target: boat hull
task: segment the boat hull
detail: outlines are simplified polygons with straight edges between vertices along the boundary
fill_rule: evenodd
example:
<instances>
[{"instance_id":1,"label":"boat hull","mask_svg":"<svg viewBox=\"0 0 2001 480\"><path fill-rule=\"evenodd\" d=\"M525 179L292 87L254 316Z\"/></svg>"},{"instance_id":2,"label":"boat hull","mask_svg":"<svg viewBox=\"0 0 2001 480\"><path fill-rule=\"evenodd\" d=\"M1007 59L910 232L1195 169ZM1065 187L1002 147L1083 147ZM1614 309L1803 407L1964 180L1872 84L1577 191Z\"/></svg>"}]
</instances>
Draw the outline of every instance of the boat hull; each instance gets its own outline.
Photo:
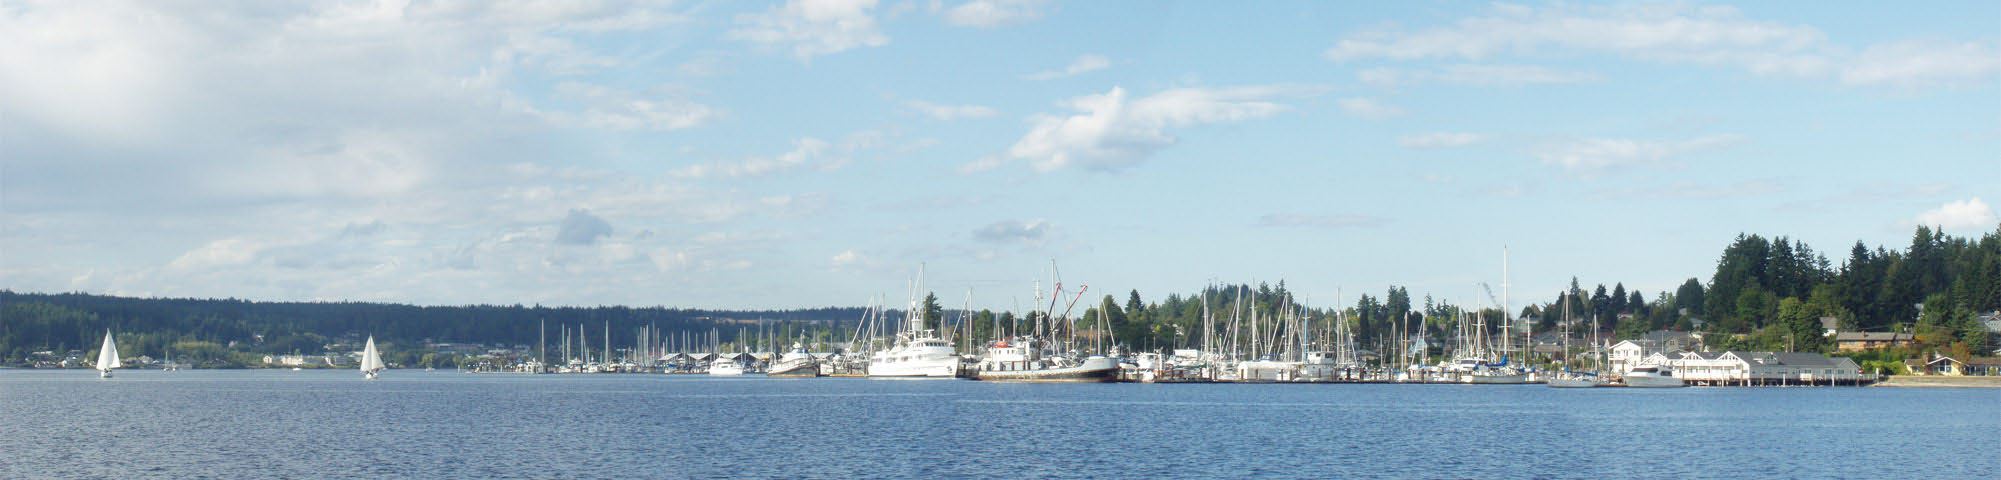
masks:
<instances>
[{"instance_id":1,"label":"boat hull","mask_svg":"<svg viewBox=\"0 0 2001 480\"><path fill-rule=\"evenodd\" d=\"M1644 376L1638 377L1630 376L1625 379L1625 386L1633 388L1674 388L1687 386L1681 379L1673 377L1658 377Z\"/></svg>"},{"instance_id":2,"label":"boat hull","mask_svg":"<svg viewBox=\"0 0 2001 480\"><path fill-rule=\"evenodd\" d=\"M980 370L973 376L975 380L995 382L1040 382L1073 383L1110 382L1117 380L1118 367L1116 363L1106 358L1087 359L1082 365L1069 367L1037 369L1029 370Z\"/></svg>"},{"instance_id":3,"label":"boat hull","mask_svg":"<svg viewBox=\"0 0 2001 480\"><path fill-rule=\"evenodd\" d=\"M1588 388L1604 386L1606 383L1593 379L1572 379L1554 378L1547 380L1546 384L1550 387L1557 388Z\"/></svg>"},{"instance_id":4,"label":"boat hull","mask_svg":"<svg viewBox=\"0 0 2001 480\"><path fill-rule=\"evenodd\" d=\"M820 367L816 364L803 364L805 365L775 367L766 373L766 376L773 377L817 377L822 375Z\"/></svg>"},{"instance_id":5,"label":"boat hull","mask_svg":"<svg viewBox=\"0 0 2001 480\"><path fill-rule=\"evenodd\" d=\"M1464 383L1473 384L1526 384L1528 375L1525 373L1520 374L1504 375L1467 375L1463 377Z\"/></svg>"}]
</instances>

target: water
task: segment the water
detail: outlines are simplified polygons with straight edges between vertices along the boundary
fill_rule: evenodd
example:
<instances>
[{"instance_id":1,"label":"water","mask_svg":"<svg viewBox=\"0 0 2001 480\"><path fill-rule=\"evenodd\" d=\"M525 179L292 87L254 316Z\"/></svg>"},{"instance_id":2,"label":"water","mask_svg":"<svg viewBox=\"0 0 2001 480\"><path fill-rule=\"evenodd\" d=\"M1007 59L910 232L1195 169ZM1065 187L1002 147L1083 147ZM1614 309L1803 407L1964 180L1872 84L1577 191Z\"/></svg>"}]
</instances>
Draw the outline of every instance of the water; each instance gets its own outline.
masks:
<instances>
[{"instance_id":1,"label":"water","mask_svg":"<svg viewBox=\"0 0 2001 480\"><path fill-rule=\"evenodd\" d=\"M1810 388L1555 389L1539 386L1377 385L1030 385L947 380L783 379L645 375L483 375L395 370L370 383L351 371L124 371L105 381L90 371L0 370L0 478L720 478L985 477L989 478L1302 477L1462 478L1467 477L1613 478L1687 477L1993 478L2001 469L2001 389Z\"/></svg>"}]
</instances>

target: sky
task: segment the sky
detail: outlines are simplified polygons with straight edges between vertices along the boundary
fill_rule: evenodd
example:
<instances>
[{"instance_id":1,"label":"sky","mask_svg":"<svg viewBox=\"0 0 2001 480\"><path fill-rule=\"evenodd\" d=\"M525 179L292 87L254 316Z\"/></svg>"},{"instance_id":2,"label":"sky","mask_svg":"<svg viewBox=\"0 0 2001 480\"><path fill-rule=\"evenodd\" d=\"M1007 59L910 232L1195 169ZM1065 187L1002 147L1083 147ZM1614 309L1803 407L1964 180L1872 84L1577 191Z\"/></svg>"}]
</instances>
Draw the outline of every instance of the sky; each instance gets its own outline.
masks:
<instances>
[{"instance_id":1,"label":"sky","mask_svg":"<svg viewBox=\"0 0 2001 480\"><path fill-rule=\"evenodd\" d=\"M0 0L0 289L141 296L378 302L782 308L903 302L916 275L950 307L1018 309L1060 276L1066 292L1158 298L1219 282L1284 282L1311 305L1346 304L1396 285L1452 303L1481 303L1480 284L1509 285L1510 304L1548 299L1570 282L1623 284L1652 298L1691 277L1708 278L1723 247L1741 232L1801 239L1839 263L1855 241L1901 249L1919 224L1970 237L2001 229L2001 2L1677 3L830 1L744 2L506 1L96 2Z\"/></svg>"}]
</instances>

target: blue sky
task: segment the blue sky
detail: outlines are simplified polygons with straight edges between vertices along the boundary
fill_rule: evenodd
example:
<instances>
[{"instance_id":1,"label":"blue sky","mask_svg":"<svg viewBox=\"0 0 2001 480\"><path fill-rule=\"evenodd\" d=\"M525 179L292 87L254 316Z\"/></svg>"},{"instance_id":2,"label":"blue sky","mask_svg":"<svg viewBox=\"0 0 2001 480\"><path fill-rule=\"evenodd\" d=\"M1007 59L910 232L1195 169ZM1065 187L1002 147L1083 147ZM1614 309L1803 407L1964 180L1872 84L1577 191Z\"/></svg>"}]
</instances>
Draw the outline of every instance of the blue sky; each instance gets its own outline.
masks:
<instances>
[{"instance_id":1,"label":"blue sky","mask_svg":"<svg viewBox=\"0 0 2001 480\"><path fill-rule=\"evenodd\" d=\"M1623 282L1651 297L1691 276L1707 277L1721 248L1739 232L1798 237L1838 259L1855 240L1901 247L1921 222L1967 236L1995 230L2001 177L2001 5L1990 2L1895 4L1551 3L1402 2L1387 6L1321 2L837 2L307 2L279 4L0 2L0 286L17 290L287 300L776 308L860 304L881 293L897 304L921 263L930 289L956 304L970 287L975 307L1011 308L1056 259L1068 285L1157 297L1214 282L1283 281L1318 305L1399 285L1449 301L1472 301L1480 282L1500 284L1502 246L1509 247L1514 297L1540 299L1577 277L1585 284Z\"/></svg>"}]
</instances>

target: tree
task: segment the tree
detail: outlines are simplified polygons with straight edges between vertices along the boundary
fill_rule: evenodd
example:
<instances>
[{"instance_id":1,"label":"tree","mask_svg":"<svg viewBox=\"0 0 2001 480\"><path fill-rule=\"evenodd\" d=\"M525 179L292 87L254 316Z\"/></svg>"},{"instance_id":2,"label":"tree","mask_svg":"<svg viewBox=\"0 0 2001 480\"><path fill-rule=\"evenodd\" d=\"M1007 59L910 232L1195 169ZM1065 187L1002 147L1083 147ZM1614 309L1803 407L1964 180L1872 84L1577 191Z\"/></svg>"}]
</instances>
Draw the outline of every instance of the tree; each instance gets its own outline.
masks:
<instances>
[{"instance_id":1,"label":"tree","mask_svg":"<svg viewBox=\"0 0 2001 480\"><path fill-rule=\"evenodd\" d=\"M935 293L927 293L920 310L924 328L929 328L933 329L940 328L939 322L942 320L943 314L942 308L939 304Z\"/></svg>"},{"instance_id":2,"label":"tree","mask_svg":"<svg viewBox=\"0 0 2001 480\"><path fill-rule=\"evenodd\" d=\"M1674 295L1675 303L1673 307L1678 310L1677 314L1695 314L1700 313L1704 305L1705 290L1703 285L1697 278L1689 278L1677 289Z\"/></svg>"},{"instance_id":3,"label":"tree","mask_svg":"<svg viewBox=\"0 0 2001 480\"><path fill-rule=\"evenodd\" d=\"M1631 311L1627 304L1629 299L1623 283L1616 283L1609 299L1611 313L1615 315L1622 313L1627 313Z\"/></svg>"}]
</instances>

